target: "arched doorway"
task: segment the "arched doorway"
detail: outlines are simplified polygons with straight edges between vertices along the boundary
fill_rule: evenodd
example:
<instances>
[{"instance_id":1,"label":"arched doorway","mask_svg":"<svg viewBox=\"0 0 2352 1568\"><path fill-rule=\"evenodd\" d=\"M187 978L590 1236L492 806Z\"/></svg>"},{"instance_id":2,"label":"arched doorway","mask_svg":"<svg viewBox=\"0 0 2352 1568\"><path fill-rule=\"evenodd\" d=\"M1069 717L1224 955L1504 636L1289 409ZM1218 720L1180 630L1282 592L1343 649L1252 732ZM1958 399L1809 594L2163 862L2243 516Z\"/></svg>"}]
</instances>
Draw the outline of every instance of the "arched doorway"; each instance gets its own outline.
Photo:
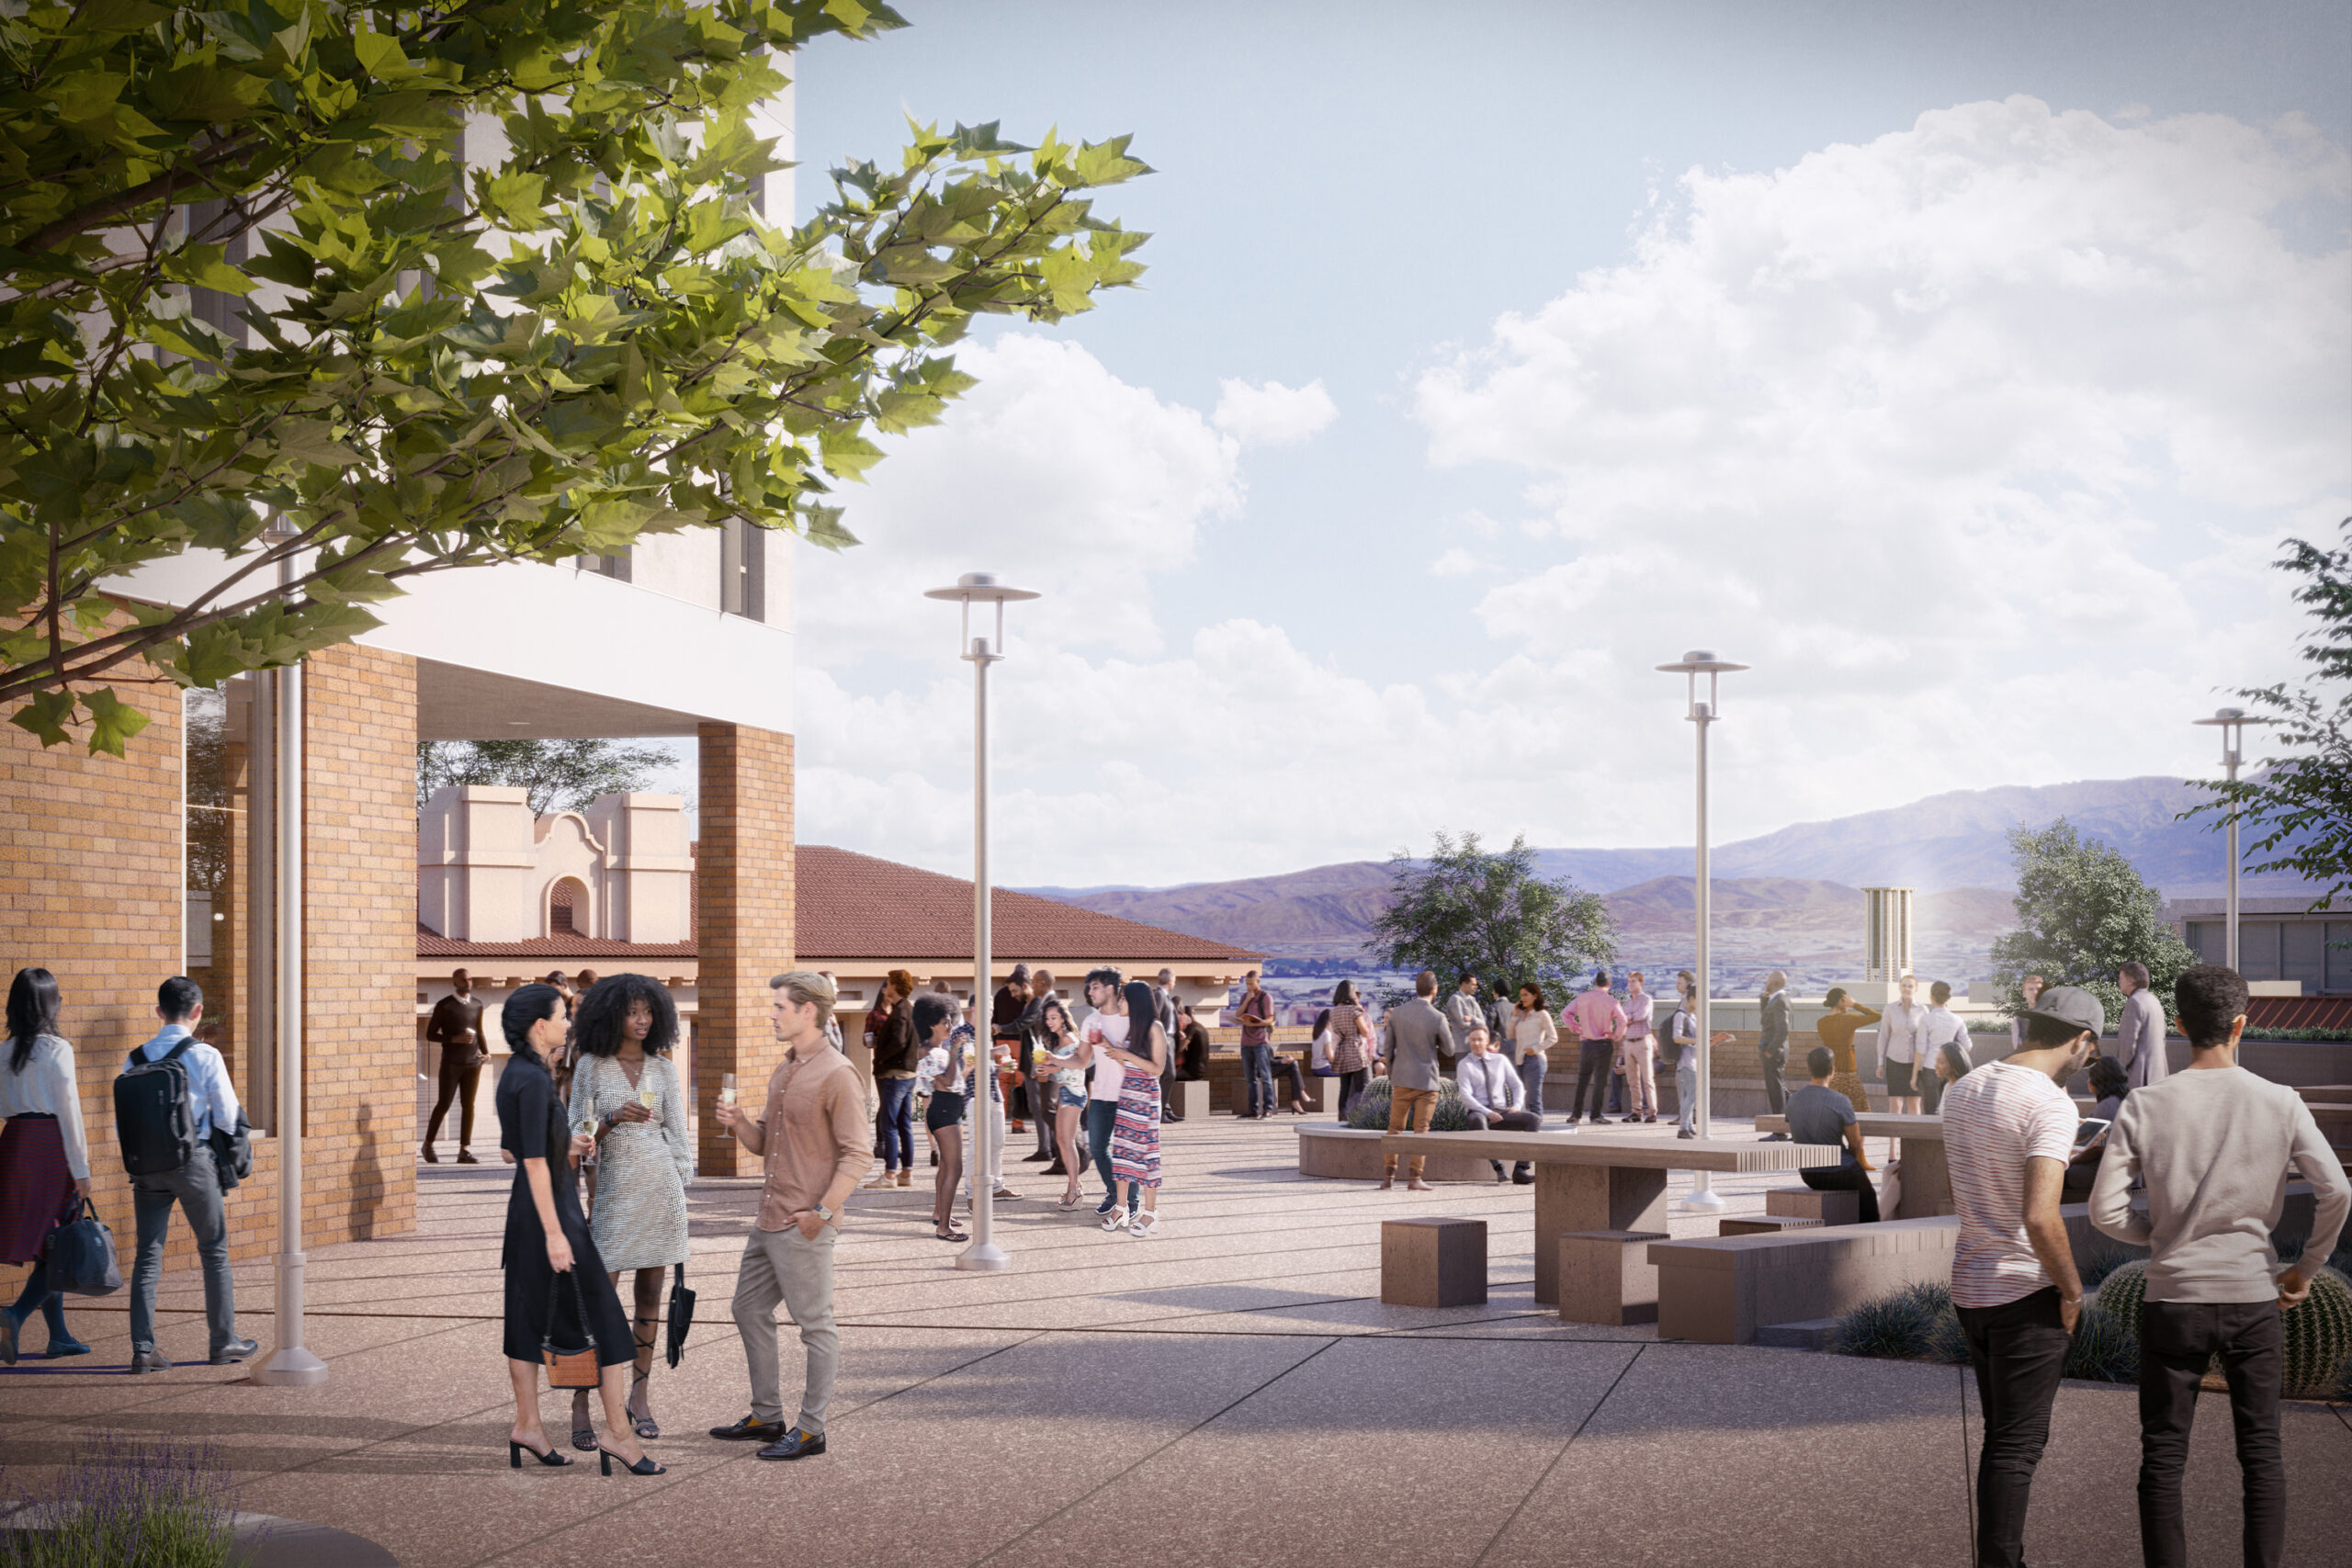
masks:
<instances>
[{"instance_id":1,"label":"arched doorway","mask_svg":"<svg viewBox=\"0 0 2352 1568\"><path fill-rule=\"evenodd\" d=\"M588 935L588 894L585 886L576 878L565 877L555 882L550 889L547 921L548 935Z\"/></svg>"}]
</instances>

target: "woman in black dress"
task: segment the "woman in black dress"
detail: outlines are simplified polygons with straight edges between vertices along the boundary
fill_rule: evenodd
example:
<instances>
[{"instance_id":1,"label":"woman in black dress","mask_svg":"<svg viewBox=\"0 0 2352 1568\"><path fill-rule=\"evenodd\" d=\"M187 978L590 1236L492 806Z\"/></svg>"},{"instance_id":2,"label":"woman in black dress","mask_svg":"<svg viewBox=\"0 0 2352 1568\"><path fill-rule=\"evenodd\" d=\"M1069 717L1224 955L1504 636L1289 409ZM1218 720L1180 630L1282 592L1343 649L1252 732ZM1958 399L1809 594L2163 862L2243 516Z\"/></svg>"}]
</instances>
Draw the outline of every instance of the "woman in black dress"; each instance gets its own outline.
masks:
<instances>
[{"instance_id":1,"label":"woman in black dress","mask_svg":"<svg viewBox=\"0 0 2352 1568\"><path fill-rule=\"evenodd\" d=\"M546 1466L570 1463L547 1439L538 1411L538 1378L551 1319L559 1346L578 1346L584 1328L594 1337L607 1429L619 1446L599 1448L601 1467L608 1476L615 1458L634 1474L654 1475L665 1470L646 1456L625 1414L628 1372L635 1359L628 1319L594 1244L569 1173L569 1160L594 1140L573 1140L547 1063L565 1042L570 1007L560 993L548 985L530 985L510 995L502 1010L502 1026L514 1057L499 1081L496 1101L503 1147L517 1164L504 1231L504 1348L517 1405L510 1435L510 1464L518 1468L526 1449ZM560 1180L550 1174L550 1159L568 1162ZM558 1276L570 1274L571 1283L559 1291Z\"/></svg>"}]
</instances>

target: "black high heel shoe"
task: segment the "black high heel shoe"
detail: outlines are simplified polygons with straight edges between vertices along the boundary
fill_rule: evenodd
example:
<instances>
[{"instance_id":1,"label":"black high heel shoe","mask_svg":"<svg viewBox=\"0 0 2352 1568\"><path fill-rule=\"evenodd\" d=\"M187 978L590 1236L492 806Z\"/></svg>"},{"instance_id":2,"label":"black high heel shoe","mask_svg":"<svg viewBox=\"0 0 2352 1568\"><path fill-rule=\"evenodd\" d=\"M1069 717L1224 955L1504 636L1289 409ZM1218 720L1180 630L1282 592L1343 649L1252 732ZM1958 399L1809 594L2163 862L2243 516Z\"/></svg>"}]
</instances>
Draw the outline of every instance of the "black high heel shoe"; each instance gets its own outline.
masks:
<instances>
[{"instance_id":1,"label":"black high heel shoe","mask_svg":"<svg viewBox=\"0 0 2352 1568\"><path fill-rule=\"evenodd\" d=\"M622 1468L629 1473L644 1476L659 1475L666 1472L666 1467L655 1462L648 1454L633 1464L622 1460ZM598 1444L601 1473L607 1477L611 1476L614 1461L619 1457Z\"/></svg>"},{"instance_id":2,"label":"black high heel shoe","mask_svg":"<svg viewBox=\"0 0 2352 1568\"><path fill-rule=\"evenodd\" d=\"M598 1445L589 1409L583 1402L575 1402L571 1438L573 1449L583 1452L595 1450Z\"/></svg>"},{"instance_id":3,"label":"black high heel shoe","mask_svg":"<svg viewBox=\"0 0 2352 1568\"><path fill-rule=\"evenodd\" d=\"M570 1457L552 1450L542 1451L510 1438L508 1445L510 1455L510 1468L520 1469L522 1454L528 1452L542 1465L551 1467L568 1466L573 1462Z\"/></svg>"}]
</instances>

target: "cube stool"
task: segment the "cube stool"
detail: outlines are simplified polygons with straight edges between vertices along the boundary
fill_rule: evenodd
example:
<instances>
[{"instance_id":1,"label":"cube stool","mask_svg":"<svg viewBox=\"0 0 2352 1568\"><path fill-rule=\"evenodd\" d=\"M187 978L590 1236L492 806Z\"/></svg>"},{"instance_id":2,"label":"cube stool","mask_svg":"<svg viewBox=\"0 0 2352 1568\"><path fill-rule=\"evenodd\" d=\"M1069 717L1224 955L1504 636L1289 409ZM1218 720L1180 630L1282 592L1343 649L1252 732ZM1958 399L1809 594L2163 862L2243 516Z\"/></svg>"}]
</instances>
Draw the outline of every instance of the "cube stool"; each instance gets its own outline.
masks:
<instances>
[{"instance_id":1,"label":"cube stool","mask_svg":"<svg viewBox=\"0 0 2352 1568\"><path fill-rule=\"evenodd\" d=\"M1781 1234L1790 1231L1821 1227L1824 1222L1814 1218L1769 1214L1763 1217L1728 1218L1719 1221L1718 1236L1727 1236Z\"/></svg>"},{"instance_id":2,"label":"cube stool","mask_svg":"<svg viewBox=\"0 0 2352 1568\"><path fill-rule=\"evenodd\" d=\"M1561 1321L1615 1325L1654 1323L1658 1319L1658 1269L1648 1259L1648 1243L1668 1239L1667 1233L1619 1230L1561 1233L1557 1239L1559 1294L1558 1314Z\"/></svg>"},{"instance_id":3,"label":"cube stool","mask_svg":"<svg viewBox=\"0 0 2352 1568\"><path fill-rule=\"evenodd\" d=\"M1487 1301L1486 1221L1457 1218L1430 1217L1385 1221L1382 1225L1381 1300L1385 1304L1437 1308L1481 1305Z\"/></svg>"},{"instance_id":4,"label":"cube stool","mask_svg":"<svg viewBox=\"0 0 2352 1568\"><path fill-rule=\"evenodd\" d=\"M1206 1079L1192 1080L1178 1079L1172 1082L1173 1103L1170 1108L1178 1114L1189 1120L1196 1117L1204 1121L1210 1116L1210 1084Z\"/></svg>"},{"instance_id":5,"label":"cube stool","mask_svg":"<svg viewBox=\"0 0 2352 1568\"><path fill-rule=\"evenodd\" d=\"M1814 1219L1826 1225L1860 1224L1860 1192L1846 1190L1817 1191L1808 1187L1769 1189L1766 1193L1766 1215Z\"/></svg>"}]
</instances>

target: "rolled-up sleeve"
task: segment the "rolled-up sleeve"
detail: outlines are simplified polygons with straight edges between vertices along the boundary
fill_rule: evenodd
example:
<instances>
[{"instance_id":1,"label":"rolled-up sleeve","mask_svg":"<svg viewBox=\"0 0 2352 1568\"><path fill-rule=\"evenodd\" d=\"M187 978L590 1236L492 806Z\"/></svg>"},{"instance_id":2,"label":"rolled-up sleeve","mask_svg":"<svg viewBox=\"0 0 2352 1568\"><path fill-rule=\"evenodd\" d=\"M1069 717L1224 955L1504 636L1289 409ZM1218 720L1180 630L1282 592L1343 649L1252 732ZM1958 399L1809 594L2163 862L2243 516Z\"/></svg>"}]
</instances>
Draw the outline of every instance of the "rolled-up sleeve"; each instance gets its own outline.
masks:
<instances>
[{"instance_id":1,"label":"rolled-up sleeve","mask_svg":"<svg viewBox=\"0 0 2352 1568\"><path fill-rule=\"evenodd\" d=\"M866 1113L863 1084L854 1072L842 1071L827 1087L826 1115L836 1150L835 1175L849 1177L854 1183L863 1180L873 1159L874 1127Z\"/></svg>"}]
</instances>

